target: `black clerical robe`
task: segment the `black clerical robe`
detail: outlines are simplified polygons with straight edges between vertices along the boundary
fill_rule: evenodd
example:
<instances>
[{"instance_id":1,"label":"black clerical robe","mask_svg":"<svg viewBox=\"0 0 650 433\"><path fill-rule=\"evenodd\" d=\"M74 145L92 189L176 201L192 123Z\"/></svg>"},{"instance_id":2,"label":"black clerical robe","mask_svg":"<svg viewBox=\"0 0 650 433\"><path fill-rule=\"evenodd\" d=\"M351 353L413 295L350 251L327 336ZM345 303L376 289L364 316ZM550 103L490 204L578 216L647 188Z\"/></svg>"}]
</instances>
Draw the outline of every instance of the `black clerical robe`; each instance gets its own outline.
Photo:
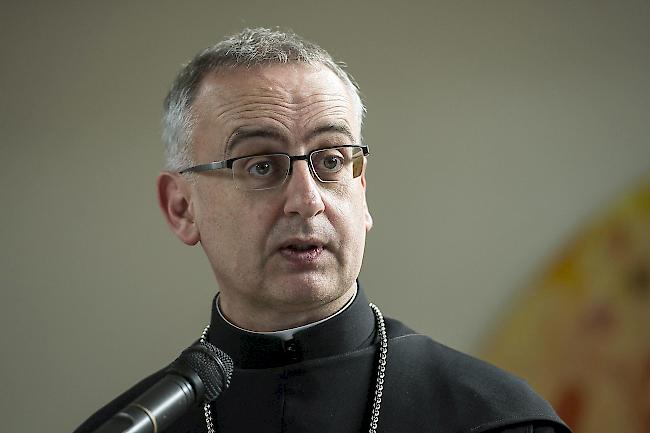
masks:
<instances>
[{"instance_id":1,"label":"black clerical robe","mask_svg":"<svg viewBox=\"0 0 650 433\"><path fill-rule=\"evenodd\" d=\"M236 364L230 386L211 406L216 431L222 433L355 433L368 431L377 370L378 340L374 315L363 292L359 290L354 302L339 314L319 324L297 332L289 339L243 331L226 322L213 304L209 341L230 355ZM387 433L481 433L486 432L533 433L570 432L550 406L522 381L491 365L446 347L392 319L386 319L388 351L385 381L377 431ZM77 429L75 433L91 432L162 377L164 369L140 382L97 412ZM197 407L178 420L166 433L204 433L206 428L202 407Z\"/></svg>"}]
</instances>

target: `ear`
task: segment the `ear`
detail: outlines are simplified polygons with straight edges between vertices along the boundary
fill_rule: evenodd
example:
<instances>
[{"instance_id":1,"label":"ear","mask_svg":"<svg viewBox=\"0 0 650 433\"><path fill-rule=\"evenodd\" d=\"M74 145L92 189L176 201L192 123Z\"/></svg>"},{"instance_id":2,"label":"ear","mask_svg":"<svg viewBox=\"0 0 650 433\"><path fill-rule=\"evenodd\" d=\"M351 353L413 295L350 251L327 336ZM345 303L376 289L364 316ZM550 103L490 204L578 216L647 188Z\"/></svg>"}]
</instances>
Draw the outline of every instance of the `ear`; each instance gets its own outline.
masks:
<instances>
[{"instance_id":1,"label":"ear","mask_svg":"<svg viewBox=\"0 0 650 433\"><path fill-rule=\"evenodd\" d=\"M364 194L364 199L363 201L366 233L372 228L373 224L373 220L368 208L365 191L366 192L365 166L364 165L364 169L361 175L361 184L363 188ZM367 160L365 165L367 165Z\"/></svg>"},{"instance_id":2,"label":"ear","mask_svg":"<svg viewBox=\"0 0 650 433\"><path fill-rule=\"evenodd\" d=\"M157 190L159 206L170 228L182 242L188 245L194 245L200 241L200 234L194 218L193 207L191 204L191 191L187 180L179 174L170 172L162 172L157 179Z\"/></svg>"}]
</instances>

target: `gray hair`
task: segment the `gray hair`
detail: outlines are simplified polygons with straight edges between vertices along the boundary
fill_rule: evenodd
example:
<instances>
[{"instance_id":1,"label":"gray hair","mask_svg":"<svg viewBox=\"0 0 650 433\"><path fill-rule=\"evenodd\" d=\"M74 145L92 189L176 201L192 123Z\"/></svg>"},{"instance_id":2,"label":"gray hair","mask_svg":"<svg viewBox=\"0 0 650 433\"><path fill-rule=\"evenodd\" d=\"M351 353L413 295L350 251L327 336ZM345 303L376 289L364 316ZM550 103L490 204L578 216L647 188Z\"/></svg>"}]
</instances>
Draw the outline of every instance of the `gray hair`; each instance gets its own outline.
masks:
<instances>
[{"instance_id":1,"label":"gray hair","mask_svg":"<svg viewBox=\"0 0 650 433\"><path fill-rule=\"evenodd\" d=\"M259 28L247 29L233 35L202 51L183 67L176 77L164 102L163 127L163 139L165 144L166 170L177 171L193 164L192 151L192 135L194 124L191 108L202 80L206 74L225 69L248 68L260 65L299 62L315 66L322 65L330 69L352 90L358 110L359 124L361 124L365 110L360 94L358 86L352 77L343 69L346 65L334 61L330 54L317 45L304 39L292 32Z\"/></svg>"}]
</instances>

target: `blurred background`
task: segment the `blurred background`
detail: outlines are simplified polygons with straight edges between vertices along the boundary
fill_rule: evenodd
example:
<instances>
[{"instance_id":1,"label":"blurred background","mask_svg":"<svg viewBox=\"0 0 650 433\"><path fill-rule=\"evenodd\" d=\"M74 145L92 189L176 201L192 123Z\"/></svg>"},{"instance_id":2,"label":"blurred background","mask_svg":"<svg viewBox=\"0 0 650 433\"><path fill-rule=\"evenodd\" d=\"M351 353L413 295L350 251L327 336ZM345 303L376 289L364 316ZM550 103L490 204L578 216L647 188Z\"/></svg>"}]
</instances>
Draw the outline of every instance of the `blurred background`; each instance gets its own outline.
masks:
<instances>
[{"instance_id":1,"label":"blurred background","mask_svg":"<svg viewBox=\"0 0 650 433\"><path fill-rule=\"evenodd\" d=\"M160 124L162 101L179 67L201 49L246 26L285 26L325 47L336 59L345 61L360 84L368 110L363 136L372 149L368 170L368 201L376 224L369 235L361 280L370 299L390 315L450 346L490 360L531 380L579 432L650 432L650 325L649 240L650 197L650 3L646 1L512 1L351 2L259 1L240 2L100 1L4 2L0 19L0 138L2 169L0 176L0 337L4 391L0 397L4 432L71 431L93 411L144 376L167 364L198 336L209 318L209 304L217 288L201 249L183 246L168 230L156 205L154 180L163 163ZM595 360L593 371L582 374L579 368Z\"/></svg>"}]
</instances>

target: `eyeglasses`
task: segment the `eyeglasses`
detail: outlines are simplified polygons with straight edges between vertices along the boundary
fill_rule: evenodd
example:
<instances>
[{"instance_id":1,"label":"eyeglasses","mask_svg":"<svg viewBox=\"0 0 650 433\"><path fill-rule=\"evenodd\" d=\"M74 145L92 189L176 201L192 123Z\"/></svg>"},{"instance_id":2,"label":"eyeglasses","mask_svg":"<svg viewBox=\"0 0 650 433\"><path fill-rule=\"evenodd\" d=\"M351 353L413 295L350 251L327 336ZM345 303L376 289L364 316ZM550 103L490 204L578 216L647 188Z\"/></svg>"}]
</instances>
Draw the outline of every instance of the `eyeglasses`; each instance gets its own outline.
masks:
<instances>
[{"instance_id":1,"label":"eyeglasses","mask_svg":"<svg viewBox=\"0 0 650 433\"><path fill-rule=\"evenodd\" d=\"M369 155L368 145L345 145L329 148L313 150L307 154L294 156L284 153L279 153L245 156L193 166L179 171L180 175L191 172L198 173L223 169L231 169L236 188L243 190L262 190L274 188L281 186L292 172L293 162L299 160L308 161L309 170L315 178L323 183L337 183L349 181L360 176L365 164L365 157Z\"/></svg>"}]
</instances>

